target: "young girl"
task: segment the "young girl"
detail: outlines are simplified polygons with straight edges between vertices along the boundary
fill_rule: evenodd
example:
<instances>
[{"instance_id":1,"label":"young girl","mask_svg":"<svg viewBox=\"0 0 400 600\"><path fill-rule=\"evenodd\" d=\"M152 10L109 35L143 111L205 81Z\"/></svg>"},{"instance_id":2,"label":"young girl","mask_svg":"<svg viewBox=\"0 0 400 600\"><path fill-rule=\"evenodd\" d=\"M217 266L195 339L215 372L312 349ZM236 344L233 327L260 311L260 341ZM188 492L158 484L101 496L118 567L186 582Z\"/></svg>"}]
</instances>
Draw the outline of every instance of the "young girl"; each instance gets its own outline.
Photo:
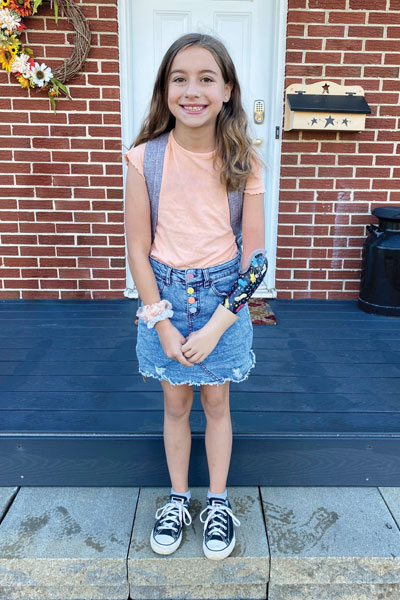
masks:
<instances>
[{"instance_id":1,"label":"young girl","mask_svg":"<svg viewBox=\"0 0 400 600\"><path fill-rule=\"evenodd\" d=\"M128 166L125 210L129 265L140 297L138 332L136 351L141 375L160 379L164 394L164 443L171 484L170 500L155 513L156 521L150 536L151 546L156 553L171 554L181 543L183 525L190 525L188 475L191 440L189 417L193 400L193 386L200 386L201 401L207 420L205 442L210 480L206 506L199 516L204 525L203 551L209 559L223 559L231 553L235 544L234 526L240 525L228 500L226 486L232 447L232 431L229 403L229 382L245 380L256 362L252 347L253 332L247 301L266 274L267 266L264 245L264 189L261 164L252 148L247 132L247 119L241 103L240 89L234 65L224 45L211 36L194 33L182 36L167 50L158 71L148 115L133 146L125 155ZM242 250L238 240L242 230Z\"/></svg>"}]
</instances>

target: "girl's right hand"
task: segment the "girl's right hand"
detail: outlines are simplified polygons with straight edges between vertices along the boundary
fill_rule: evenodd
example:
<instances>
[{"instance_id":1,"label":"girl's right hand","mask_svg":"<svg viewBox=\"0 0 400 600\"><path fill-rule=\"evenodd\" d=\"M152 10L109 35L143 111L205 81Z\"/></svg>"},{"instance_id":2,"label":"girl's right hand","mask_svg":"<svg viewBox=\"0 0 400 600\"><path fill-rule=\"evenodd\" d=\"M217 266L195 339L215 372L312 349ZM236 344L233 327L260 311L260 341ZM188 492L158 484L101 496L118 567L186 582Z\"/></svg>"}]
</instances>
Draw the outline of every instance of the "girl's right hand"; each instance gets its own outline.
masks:
<instances>
[{"instance_id":1,"label":"girl's right hand","mask_svg":"<svg viewBox=\"0 0 400 600\"><path fill-rule=\"evenodd\" d=\"M155 325L163 350L167 357L176 360L185 366L192 367L195 365L187 360L182 351L182 346L186 340L184 336L180 332L171 322L168 318L158 322Z\"/></svg>"}]
</instances>

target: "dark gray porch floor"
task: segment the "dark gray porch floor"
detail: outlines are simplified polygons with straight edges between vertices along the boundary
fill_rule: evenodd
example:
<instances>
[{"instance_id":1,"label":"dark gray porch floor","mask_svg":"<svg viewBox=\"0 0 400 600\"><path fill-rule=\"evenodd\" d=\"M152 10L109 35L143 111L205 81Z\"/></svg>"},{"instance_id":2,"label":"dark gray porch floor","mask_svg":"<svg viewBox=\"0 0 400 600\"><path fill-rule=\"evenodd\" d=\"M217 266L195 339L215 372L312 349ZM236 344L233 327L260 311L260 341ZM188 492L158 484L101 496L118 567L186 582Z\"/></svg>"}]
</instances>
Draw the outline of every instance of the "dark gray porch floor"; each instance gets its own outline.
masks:
<instances>
[{"instance_id":1,"label":"dark gray porch floor","mask_svg":"<svg viewBox=\"0 0 400 600\"><path fill-rule=\"evenodd\" d=\"M231 385L231 409L234 439L229 485L317 485L400 486L400 319L367 314L358 309L356 301L270 300L277 317L278 326L254 326L254 348L258 363L247 381ZM149 379L145 383L137 370L135 347L136 328L133 324L137 301L123 299L94 301L66 300L0 301L0 485L154 486L169 485L162 439L163 401L159 382ZM193 485L208 485L204 444L205 419L197 391L191 415L192 449L190 480Z\"/></svg>"}]
</instances>

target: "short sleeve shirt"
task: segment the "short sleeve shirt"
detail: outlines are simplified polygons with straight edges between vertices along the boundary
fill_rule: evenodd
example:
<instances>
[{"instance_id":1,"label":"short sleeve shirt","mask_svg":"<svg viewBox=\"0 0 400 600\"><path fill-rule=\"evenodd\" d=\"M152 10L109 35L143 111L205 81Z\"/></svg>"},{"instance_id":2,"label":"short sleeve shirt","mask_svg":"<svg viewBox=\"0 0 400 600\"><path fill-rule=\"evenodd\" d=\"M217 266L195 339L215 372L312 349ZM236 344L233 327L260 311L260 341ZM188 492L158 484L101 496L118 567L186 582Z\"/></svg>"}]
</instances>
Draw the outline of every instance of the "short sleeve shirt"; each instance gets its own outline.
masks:
<instances>
[{"instance_id":1,"label":"short sleeve shirt","mask_svg":"<svg viewBox=\"0 0 400 600\"><path fill-rule=\"evenodd\" d=\"M230 211L226 187L221 183L219 171L213 168L214 151L203 153L189 151L178 144L171 130L166 148L159 201L157 227L150 252L152 257L177 269L202 268L221 264L234 258L237 253L236 241L230 222ZM252 170L248 178L244 192L248 194L260 194L265 192L261 163L255 160ZM143 167L145 143L130 149L124 156L127 163L131 162L143 178Z\"/></svg>"}]
</instances>

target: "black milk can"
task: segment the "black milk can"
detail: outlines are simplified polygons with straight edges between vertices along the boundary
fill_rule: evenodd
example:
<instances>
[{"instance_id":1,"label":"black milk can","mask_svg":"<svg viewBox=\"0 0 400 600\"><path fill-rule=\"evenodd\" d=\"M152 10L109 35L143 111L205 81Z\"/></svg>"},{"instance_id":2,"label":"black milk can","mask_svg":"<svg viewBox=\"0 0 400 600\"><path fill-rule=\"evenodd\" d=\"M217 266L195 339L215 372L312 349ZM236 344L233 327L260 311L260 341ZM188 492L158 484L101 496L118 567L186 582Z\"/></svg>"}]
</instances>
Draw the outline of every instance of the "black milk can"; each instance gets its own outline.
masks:
<instances>
[{"instance_id":1,"label":"black milk can","mask_svg":"<svg viewBox=\"0 0 400 600\"><path fill-rule=\"evenodd\" d=\"M400 316L400 206L376 207L372 212L379 220L379 225L368 225L367 228L370 233L363 245L362 254L361 281L358 302L358 306L366 312L394 316Z\"/></svg>"}]
</instances>

